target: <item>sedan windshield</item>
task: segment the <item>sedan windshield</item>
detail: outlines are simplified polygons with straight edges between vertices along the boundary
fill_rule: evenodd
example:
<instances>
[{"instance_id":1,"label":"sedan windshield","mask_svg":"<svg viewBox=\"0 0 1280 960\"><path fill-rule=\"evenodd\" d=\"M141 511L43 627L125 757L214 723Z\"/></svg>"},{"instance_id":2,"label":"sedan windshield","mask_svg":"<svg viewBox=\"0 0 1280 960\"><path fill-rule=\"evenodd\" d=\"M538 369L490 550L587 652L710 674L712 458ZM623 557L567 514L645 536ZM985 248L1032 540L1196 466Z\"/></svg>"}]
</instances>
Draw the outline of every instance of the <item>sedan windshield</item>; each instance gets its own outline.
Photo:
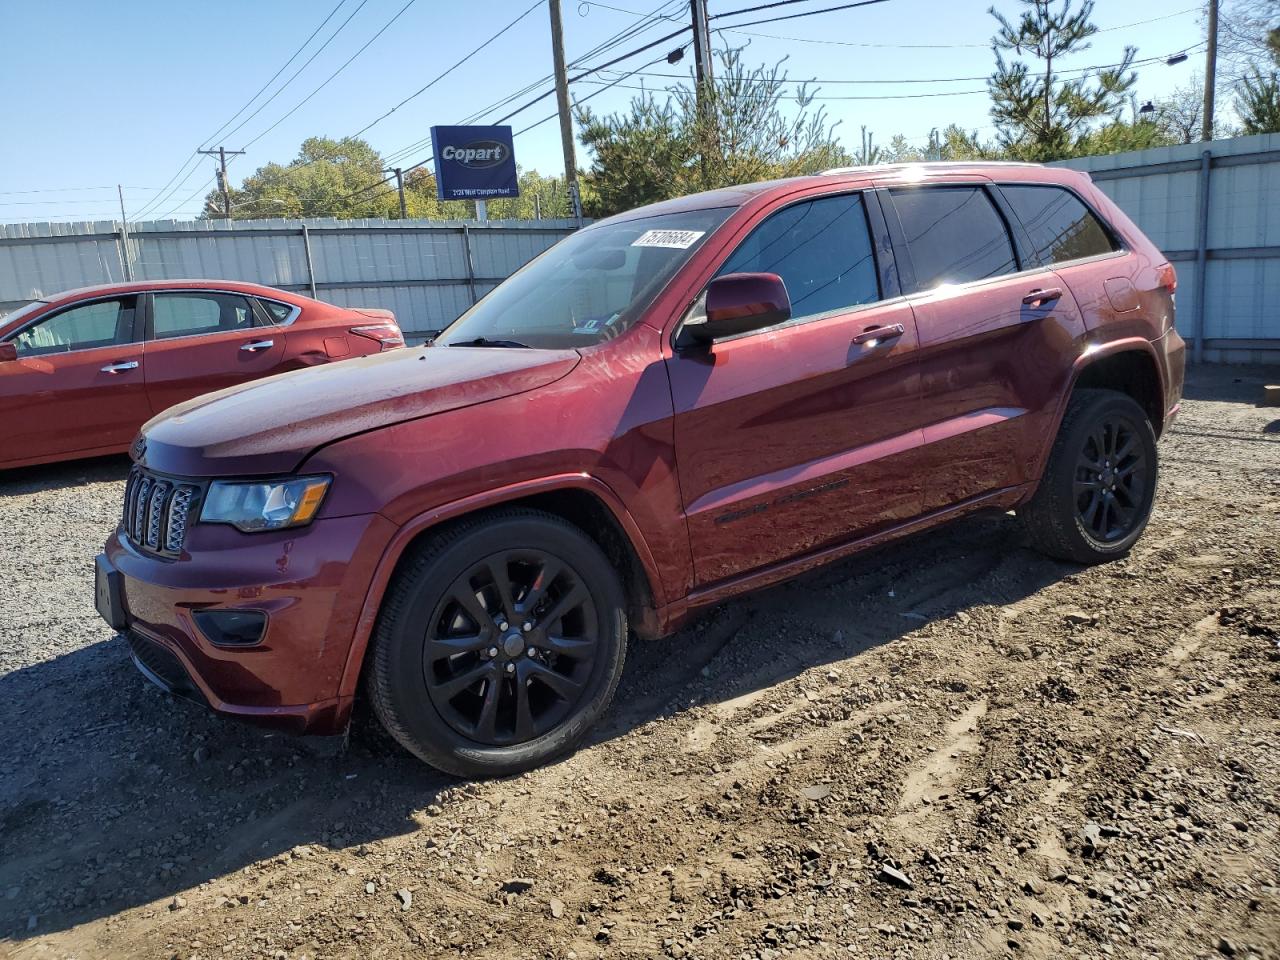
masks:
<instances>
[{"instance_id":1,"label":"sedan windshield","mask_svg":"<svg viewBox=\"0 0 1280 960\"><path fill-rule=\"evenodd\" d=\"M463 315L436 339L436 346L463 346L555 348L589 346L615 337L635 323L674 273L727 217L733 208L710 208L592 226L569 236L509 278Z\"/></svg>"},{"instance_id":2,"label":"sedan windshield","mask_svg":"<svg viewBox=\"0 0 1280 960\"><path fill-rule=\"evenodd\" d=\"M14 311L7 314L0 315L0 327L7 326L12 324L29 316L47 305L48 302L43 300L35 300Z\"/></svg>"}]
</instances>

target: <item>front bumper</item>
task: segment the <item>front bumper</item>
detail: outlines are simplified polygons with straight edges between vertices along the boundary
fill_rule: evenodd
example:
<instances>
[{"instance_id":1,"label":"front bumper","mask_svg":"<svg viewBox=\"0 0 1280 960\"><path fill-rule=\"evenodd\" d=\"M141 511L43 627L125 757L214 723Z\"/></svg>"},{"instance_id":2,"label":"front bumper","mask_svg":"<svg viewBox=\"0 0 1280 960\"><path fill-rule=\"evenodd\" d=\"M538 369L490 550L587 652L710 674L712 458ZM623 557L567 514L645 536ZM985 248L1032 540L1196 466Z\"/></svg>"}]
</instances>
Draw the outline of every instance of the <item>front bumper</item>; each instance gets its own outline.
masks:
<instances>
[{"instance_id":1,"label":"front bumper","mask_svg":"<svg viewBox=\"0 0 1280 960\"><path fill-rule=\"evenodd\" d=\"M204 703L217 712L299 733L330 734L342 732L349 720L352 697L339 694L357 623L375 568L395 528L379 514L322 519L302 529L265 534L244 534L223 525L200 525L191 529L183 557L173 561L142 552L116 531L98 559L98 604L105 619L128 637L134 662L149 679L177 695ZM262 639L249 647L214 644L196 624L195 612L210 609L258 611L267 614Z\"/></svg>"}]
</instances>

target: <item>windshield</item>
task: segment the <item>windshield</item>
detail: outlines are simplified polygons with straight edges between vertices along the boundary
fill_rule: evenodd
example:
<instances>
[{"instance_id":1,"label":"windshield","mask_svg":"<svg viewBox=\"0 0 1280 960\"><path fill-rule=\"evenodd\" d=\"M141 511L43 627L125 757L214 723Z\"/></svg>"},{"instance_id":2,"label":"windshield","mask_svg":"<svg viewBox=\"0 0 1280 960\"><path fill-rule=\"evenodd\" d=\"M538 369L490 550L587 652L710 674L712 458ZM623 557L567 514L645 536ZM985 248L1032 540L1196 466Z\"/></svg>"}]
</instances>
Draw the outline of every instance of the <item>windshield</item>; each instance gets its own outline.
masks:
<instances>
[{"instance_id":1,"label":"windshield","mask_svg":"<svg viewBox=\"0 0 1280 960\"><path fill-rule=\"evenodd\" d=\"M589 346L615 337L635 323L667 282L715 228L727 218L734 208L714 208L670 214L590 227L573 234L514 274L458 319L436 341L436 346L523 346L543 349Z\"/></svg>"},{"instance_id":2,"label":"windshield","mask_svg":"<svg viewBox=\"0 0 1280 960\"><path fill-rule=\"evenodd\" d=\"M0 315L0 328L11 325L15 322L23 319L47 305L47 301L41 300L35 300L14 311L7 314Z\"/></svg>"}]
</instances>

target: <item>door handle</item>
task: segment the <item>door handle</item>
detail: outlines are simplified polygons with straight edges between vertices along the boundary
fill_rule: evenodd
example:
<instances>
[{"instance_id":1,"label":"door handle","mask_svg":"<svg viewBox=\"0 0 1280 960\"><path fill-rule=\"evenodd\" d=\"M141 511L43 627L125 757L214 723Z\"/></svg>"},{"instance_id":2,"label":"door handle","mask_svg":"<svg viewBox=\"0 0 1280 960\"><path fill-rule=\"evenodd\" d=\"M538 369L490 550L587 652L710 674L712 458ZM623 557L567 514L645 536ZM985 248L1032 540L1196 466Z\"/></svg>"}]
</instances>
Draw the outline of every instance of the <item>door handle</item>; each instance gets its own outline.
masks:
<instances>
[{"instance_id":1,"label":"door handle","mask_svg":"<svg viewBox=\"0 0 1280 960\"><path fill-rule=\"evenodd\" d=\"M126 371L138 368L139 362L134 360L118 362L109 364L101 368L101 372L111 374L117 374Z\"/></svg>"},{"instance_id":2,"label":"door handle","mask_svg":"<svg viewBox=\"0 0 1280 960\"><path fill-rule=\"evenodd\" d=\"M901 324L889 324L891 325L878 326L869 328L856 335L852 339L852 343L860 345L875 341L882 342L896 339L905 334L905 327Z\"/></svg>"},{"instance_id":3,"label":"door handle","mask_svg":"<svg viewBox=\"0 0 1280 960\"><path fill-rule=\"evenodd\" d=\"M274 345L274 341L269 338L264 340L257 340L248 342L242 345L240 349L243 351L253 353L268 349Z\"/></svg>"},{"instance_id":4,"label":"door handle","mask_svg":"<svg viewBox=\"0 0 1280 960\"><path fill-rule=\"evenodd\" d=\"M1063 296L1063 292L1060 288L1056 288L1039 289L1033 290L1022 298L1022 303L1031 306L1041 306L1059 299Z\"/></svg>"}]
</instances>

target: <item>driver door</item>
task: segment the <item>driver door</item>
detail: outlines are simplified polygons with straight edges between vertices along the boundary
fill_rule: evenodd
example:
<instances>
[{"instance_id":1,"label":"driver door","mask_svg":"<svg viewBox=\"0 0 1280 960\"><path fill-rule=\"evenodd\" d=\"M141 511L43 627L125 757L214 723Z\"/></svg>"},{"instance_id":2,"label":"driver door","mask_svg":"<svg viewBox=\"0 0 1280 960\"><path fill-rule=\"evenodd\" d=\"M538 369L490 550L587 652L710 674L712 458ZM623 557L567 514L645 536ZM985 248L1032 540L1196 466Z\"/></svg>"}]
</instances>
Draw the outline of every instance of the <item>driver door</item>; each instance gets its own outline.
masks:
<instances>
[{"instance_id":1,"label":"driver door","mask_svg":"<svg viewBox=\"0 0 1280 960\"><path fill-rule=\"evenodd\" d=\"M698 585L702 586L820 550L914 517L920 511L921 479L917 467L921 441L916 331L911 306L891 292L879 266L890 251L872 240L871 217L879 215L879 205L855 193L806 199L773 213L749 233L718 272L768 272L782 277L792 304L792 319L779 326L718 341L710 347L678 351L667 361L674 403L676 457ZM868 332L885 329L880 340Z\"/></svg>"},{"instance_id":2,"label":"driver door","mask_svg":"<svg viewBox=\"0 0 1280 960\"><path fill-rule=\"evenodd\" d=\"M144 383L145 345L140 341L135 296L117 296L66 307L41 316L8 339L17 347L17 359L0 364L0 463L52 459L62 456L126 448L150 414Z\"/></svg>"}]
</instances>

